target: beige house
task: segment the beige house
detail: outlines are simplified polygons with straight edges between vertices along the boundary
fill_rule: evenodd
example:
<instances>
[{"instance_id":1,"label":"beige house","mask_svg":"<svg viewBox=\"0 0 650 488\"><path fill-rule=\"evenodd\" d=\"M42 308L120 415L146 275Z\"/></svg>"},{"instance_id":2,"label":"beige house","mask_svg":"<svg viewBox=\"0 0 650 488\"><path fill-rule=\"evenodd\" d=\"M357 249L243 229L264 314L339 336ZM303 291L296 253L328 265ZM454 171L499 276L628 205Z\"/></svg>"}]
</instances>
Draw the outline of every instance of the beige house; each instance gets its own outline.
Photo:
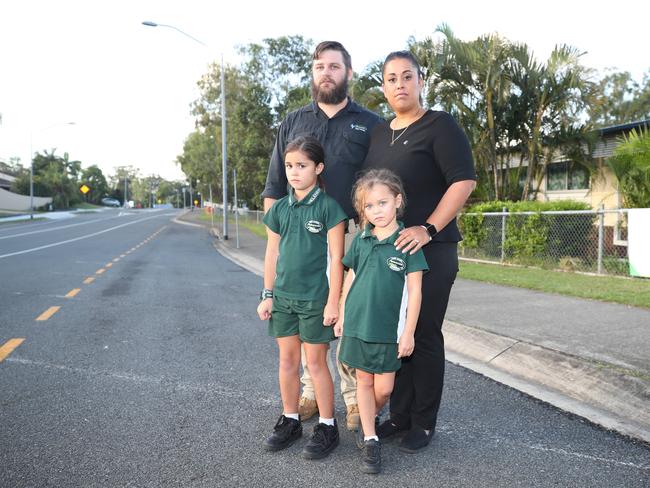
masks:
<instances>
[{"instance_id":1,"label":"beige house","mask_svg":"<svg viewBox=\"0 0 650 488\"><path fill-rule=\"evenodd\" d=\"M612 209L621 208L622 200L617 187L617 181L613 173L605 164L607 158L611 156L619 143L620 138L634 129L645 127L650 128L650 119L603 128L598 130L599 137L592 156L597 169L598 169L596 177L590 179L588 171L581 167L571 167L568 161L559 161L548 165L537 195L538 200L548 201L569 199L588 203L592 208L596 209L602 206L606 209Z\"/></svg>"}]
</instances>

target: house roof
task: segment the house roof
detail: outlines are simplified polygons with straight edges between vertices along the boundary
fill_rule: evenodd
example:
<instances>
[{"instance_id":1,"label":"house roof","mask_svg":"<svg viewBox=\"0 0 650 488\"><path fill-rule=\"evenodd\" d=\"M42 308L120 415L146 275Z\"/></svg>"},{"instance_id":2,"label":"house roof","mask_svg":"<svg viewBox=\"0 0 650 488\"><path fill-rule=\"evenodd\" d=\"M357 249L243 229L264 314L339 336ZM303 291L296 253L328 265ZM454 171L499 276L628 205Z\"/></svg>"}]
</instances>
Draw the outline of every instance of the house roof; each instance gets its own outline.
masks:
<instances>
[{"instance_id":1,"label":"house roof","mask_svg":"<svg viewBox=\"0 0 650 488\"><path fill-rule=\"evenodd\" d=\"M598 133L602 136L630 130L642 127L650 128L650 119L643 120L637 121L602 128L598 129Z\"/></svg>"}]
</instances>

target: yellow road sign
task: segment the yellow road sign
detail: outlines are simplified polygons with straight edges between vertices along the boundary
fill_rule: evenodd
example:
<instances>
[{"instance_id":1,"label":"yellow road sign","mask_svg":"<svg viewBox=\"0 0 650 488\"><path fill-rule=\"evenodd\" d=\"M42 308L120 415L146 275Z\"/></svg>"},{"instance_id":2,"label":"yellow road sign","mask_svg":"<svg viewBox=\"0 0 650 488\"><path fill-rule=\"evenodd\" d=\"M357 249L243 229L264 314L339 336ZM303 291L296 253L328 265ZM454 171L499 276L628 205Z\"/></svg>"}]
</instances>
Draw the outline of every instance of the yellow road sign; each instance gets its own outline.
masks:
<instances>
[{"instance_id":1,"label":"yellow road sign","mask_svg":"<svg viewBox=\"0 0 650 488\"><path fill-rule=\"evenodd\" d=\"M80 191L84 194L88 193L90 190L90 188L86 185L85 184L80 187Z\"/></svg>"}]
</instances>

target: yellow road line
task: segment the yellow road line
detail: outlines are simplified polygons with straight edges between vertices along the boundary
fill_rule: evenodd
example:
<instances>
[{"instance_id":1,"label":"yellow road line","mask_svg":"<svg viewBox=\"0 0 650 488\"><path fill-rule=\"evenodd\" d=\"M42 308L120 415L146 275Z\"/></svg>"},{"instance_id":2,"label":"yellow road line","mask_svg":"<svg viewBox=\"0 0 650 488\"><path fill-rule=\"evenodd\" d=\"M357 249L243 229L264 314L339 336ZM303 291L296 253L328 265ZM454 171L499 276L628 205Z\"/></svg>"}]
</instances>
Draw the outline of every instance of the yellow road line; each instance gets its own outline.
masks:
<instances>
[{"instance_id":1,"label":"yellow road line","mask_svg":"<svg viewBox=\"0 0 650 488\"><path fill-rule=\"evenodd\" d=\"M23 338L13 338L8 341L0 347L0 363L19 346L25 339Z\"/></svg>"},{"instance_id":2,"label":"yellow road line","mask_svg":"<svg viewBox=\"0 0 650 488\"><path fill-rule=\"evenodd\" d=\"M71 298L75 296L81 291L80 288L75 288L68 292L65 296L67 298Z\"/></svg>"},{"instance_id":3,"label":"yellow road line","mask_svg":"<svg viewBox=\"0 0 650 488\"><path fill-rule=\"evenodd\" d=\"M52 306L44 312L38 317L37 316L36 321L45 321L47 320L57 312L61 307L59 306Z\"/></svg>"},{"instance_id":4,"label":"yellow road line","mask_svg":"<svg viewBox=\"0 0 650 488\"><path fill-rule=\"evenodd\" d=\"M113 266L113 263L108 263L104 266L107 268L109 268Z\"/></svg>"},{"instance_id":5,"label":"yellow road line","mask_svg":"<svg viewBox=\"0 0 650 488\"><path fill-rule=\"evenodd\" d=\"M97 270L96 273L97 274L99 275L105 272L105 269L101 268Z\"/></svg>"},{"instance_id":6,"label":"yellow road line","mask_svg":"<svg viewBox=\"0 0 650 488\"><path fill-rule=\"evenodd\" d=\"M90 277L86 278L83 282L84 284L88 284L92 283L95 279L94 277Z\"/></svg>"}]
</instances>

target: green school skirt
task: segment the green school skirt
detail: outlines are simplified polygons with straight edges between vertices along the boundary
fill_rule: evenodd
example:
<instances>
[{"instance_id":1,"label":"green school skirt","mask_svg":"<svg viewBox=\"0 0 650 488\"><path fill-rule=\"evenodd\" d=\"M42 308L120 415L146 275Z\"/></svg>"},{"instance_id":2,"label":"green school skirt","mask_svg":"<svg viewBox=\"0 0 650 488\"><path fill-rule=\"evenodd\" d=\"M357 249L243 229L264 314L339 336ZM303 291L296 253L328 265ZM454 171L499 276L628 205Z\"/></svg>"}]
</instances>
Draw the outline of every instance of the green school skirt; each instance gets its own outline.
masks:
<instances>
[{"instance_id":1,"label":"green school skirt","mask_svg":"<svg viewBox=\"0 0 650 488\"><path fill-rule=\"evenodd\" d=\"M366 342L354 337L344 336L343 335L339 353L339 360L346 365L371 373L383 373L394 372L400 369L402 360L397 358L398 350L398 343L374 343Z\"/></svg>"}]
</instances>

